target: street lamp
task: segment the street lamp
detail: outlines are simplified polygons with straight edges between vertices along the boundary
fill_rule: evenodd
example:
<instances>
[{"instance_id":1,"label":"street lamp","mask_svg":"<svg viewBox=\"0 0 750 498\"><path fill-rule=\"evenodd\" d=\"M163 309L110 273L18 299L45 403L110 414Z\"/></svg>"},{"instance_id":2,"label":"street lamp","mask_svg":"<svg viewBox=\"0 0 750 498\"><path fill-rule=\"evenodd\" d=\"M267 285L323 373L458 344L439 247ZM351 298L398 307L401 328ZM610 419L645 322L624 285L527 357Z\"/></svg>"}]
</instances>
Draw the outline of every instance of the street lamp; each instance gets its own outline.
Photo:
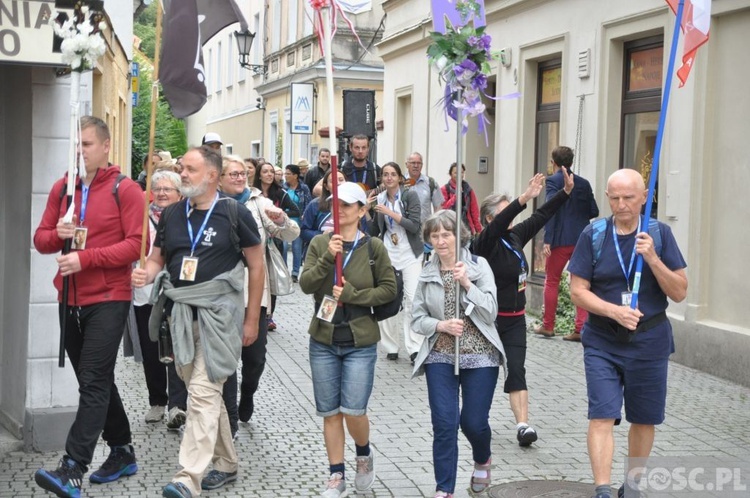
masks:
<instances>
[{"instance_id":1,"label":"street lamp","mask_svg":"<svg viewBox=\"0 0 750 498\"><path fill-rule=\"evenodd\" d=\"M239 57L239 64L244 68L251 70L256 75L264 75L267 71L267 66L263 65L250 64L249 60L252 44L256 34L251 32L247 28L243 31L235 31L235 37L237 42Z\"/></svg>"}]
</instances>

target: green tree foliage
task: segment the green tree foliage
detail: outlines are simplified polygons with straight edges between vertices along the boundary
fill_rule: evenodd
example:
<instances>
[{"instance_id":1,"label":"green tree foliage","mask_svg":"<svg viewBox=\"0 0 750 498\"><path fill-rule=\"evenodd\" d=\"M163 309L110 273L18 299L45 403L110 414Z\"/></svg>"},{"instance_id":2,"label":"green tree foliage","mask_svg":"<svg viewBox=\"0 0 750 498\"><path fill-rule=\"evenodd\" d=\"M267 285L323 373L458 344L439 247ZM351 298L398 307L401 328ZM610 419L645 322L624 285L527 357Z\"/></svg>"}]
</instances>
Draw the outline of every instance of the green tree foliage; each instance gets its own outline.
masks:
<instances>
[{"instance_id":1,"label":"green tree foliage","mask_svg":"<svg viewBox=\"0 0 750 498\"><path fill-rule=\"evenodd\" d=\"M141 48L141 53L134 51L134 60L140 65L139 103L133 110L132 153L131 167L134 179L141 172L144 159L148 154L151 108L152 76L153 72L152 61L154 50L155 38L156 6L160 2L154 2L138 16L134 25L134 31L143 41ZM186 153L187 148L187 140L184 122L173 117L165 100L160 93L156 116L155 149L168 150L174 158ZM151 46L146 45L146 40L150 40Z\"/></svg>"},{"instance_id":2,"label":"green tree foliage","mask_svg":"<svg viewBox=\"0 0 750 498\"><path fill-rule=\"evenodd\" d=\"M566 270L561 276L559 289L558 304L555 321L555 331L567 334L571 333L575 331L575 321L576 309L570 297L569 274Z\"/></svg>"},{"instance_id":3,"label":"green tree foliage","mask_svg":"<svg viewBox=\"0 0 750 498\"><path fill-rule=\"evenodd\" d=\"M155 42L156 38L155 34L157 6L160 2L154 2L146 8L142 12L135 20L133 29L135 35L141 39L141 44L140 49L150 60L154 60L155 54Z\"/></svg>"}]
</instances>

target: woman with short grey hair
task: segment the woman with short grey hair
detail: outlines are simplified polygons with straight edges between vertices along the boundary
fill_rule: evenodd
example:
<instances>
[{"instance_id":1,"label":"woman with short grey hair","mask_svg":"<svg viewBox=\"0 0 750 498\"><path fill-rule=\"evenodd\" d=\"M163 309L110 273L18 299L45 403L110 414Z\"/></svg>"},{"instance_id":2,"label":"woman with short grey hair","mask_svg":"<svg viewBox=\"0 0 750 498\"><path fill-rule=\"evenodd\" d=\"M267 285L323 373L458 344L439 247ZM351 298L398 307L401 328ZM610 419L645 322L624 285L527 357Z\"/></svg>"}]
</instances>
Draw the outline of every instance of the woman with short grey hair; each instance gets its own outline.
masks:
<instances>
[{"instance_id":1,"label":"woman with short grey hair","mask_svg":"<svg viewBox=\"0 0 750 498\"><path fill-rule=\"evenodd\" d=\"M492 432L489 423L489 414L500 369L504 364L504 354L501 342L493 323L497 312L496 289L490 266L484 258L472 256L465 246L470 238L470 233L452 210L441 210L424 222L424 238L434 246L434 255L422 270L413 302L411 328L426 338L415 361L414 376L425 374L433 429L433 462L436 485L435 498L453 496L456 485L458 453L458 432L459 426L471 445L474 468L470 481L472 493L481 493L490 485L491 447ZM456 340L459 341L458 375L454 374ZM455 250L457 224L462 247L459 253ZM459 318L454 318L457 300L460 307ZM457 297L456 281L460 284Z\"/></svg>"},{"instance_id":2,"label":"woman with short grey hair","mask_svg":"<svg viewBox=\"0 0 750 498\"><path fill-rule=\"evenodd\" d=\"M149 319L153 307L149 302L152 285L133 289L133 305L142 357L150 408L145 417L146 423L156 423L162 420L167 408L167 429L176 430L185 423L186 415L187 392L184 382L178 377L173 363L166 365L160 362L160 355L157 343L150 340L148 327ZM159 221L164 209L182 198L180 191L181 179L178 174L168 169L158 169L151 176L151 192L154 198L149 207L149 233L152 251Z\"/></svg>"},{"instance_id":3,"label":"woman with short grey hair","mask_svg":"<svg viewBox=\"0 0 750 498\"><path fill-rule=\"evenodd\" d=\"M527 219L514 226L513 219L526 208L526 203L540 194L544 184L544 175L538 173L529 182L528 188L514 201L508 195L492 194L482 202L481 219L484 228L474 242L473 247L475 254L486 258L493 272L497 292L498 310L495 325L506 353L508 373L504 386L504 392L509 393L510 404L516 421L517 441L523 447L531 445L538 437L535 429L528 424L528 393L525 375L526 342L525 295L526 281L529 271L523 248L568 199L573 186L572 175L567 177L564 188Z\"/></svg>"}]
</instances>

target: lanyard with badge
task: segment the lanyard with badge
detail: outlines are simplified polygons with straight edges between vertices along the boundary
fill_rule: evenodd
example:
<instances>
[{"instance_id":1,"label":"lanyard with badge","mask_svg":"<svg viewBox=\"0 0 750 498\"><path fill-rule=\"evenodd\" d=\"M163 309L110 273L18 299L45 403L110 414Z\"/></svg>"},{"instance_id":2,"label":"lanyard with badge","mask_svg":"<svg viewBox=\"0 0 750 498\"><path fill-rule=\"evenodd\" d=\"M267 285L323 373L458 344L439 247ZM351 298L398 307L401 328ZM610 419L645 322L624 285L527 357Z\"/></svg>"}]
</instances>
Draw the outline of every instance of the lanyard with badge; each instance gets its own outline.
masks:
<instances>
[{"instance_id":1,"label":"lanyard with badge","mask_svg":"<svg viewBox=\"0 0 750 498\"><path fill-rule=\"evenodd\" d=\"M501 238L501 242L510 250L516 255L520 262L520 272L518 278L518 292L522 292L525 290L527 277L526 265L522 254L511 246L505 239Z\"/></svg>"},{"instance_id":2,"label":"lanyard with badge","mask_svg":"<svg viewBox=\"0 0 750 498\"><path fill-rule=\"evenodd\" d=\"M81 204L79 226L75 228L72 249L77 250L81 250L85 249L87 236L87 227L83 227L85 220L90 187L82 183L81 186Z\"/></svg>"},{"instance_id":3,"label":"lanyard with badge","mask_svg":"<svg viewBox=\"0 0 750 498\"><path fill-rule=\"evenodd\" d=\"M626 270L618 238L614 221L612 223L613 240L618 258L620 266L625 278L628 290L621 293L621 304L624 306L630 306L632 298L632 292L630 284L630 275L632 271L634 262L636 258L636 243L634 242L628 269ZM641 232L641 220L639 215L638 225L636 233Z\"/></svg>"},{"instance_id":4,"label":"lanyard with badge","mask_svg":"<svg viewBox=\"0 0 750 498\"><path fill-rule=\"evenodd\" d=\"M194 252L207 224L219 197L218 191L196 235L194 237L193 229L190 220L190 215L192 211L190 207L190 200L186 200L186 216L188 233L191 244L191 251L190 256L183 256L180 273L180 280L187 281L195 281L199 258L194 256Z\"/></svg>"},{"instance_id":5,"label":"lanyard with badge","mask_svg":"<svg viewBox=\"0 0 750 498\"><path fill-rule=\"evenodd\" d=\"M332 322L337 306L337 301L333 296L325 295L317 312L316 317L327 322ZM361 236L362 232L358 230L356 237L351 249L344 259L342 266L342 271L348 264ZM335 286L337 281L337 276L335 268L333 281Z\"/></svg>"},{"instance_id":6,"label":"lanyard with badge","mask_svg":"<svg viewBox=\"0 0 750 498\"><path fill-rule=\"evenodd\" d=\"M388 220L391 233L390 235L390 239L394 246L398 245L399 239L398 235L393 231L394 224L394 220L391 216L386 216L387 220ZM395 195L394 200L391 206L388 200L388 195L386 191L385 205L395 212L396 212L396 206L399 201L400 192Z\"/></svg>"}]
</instances>

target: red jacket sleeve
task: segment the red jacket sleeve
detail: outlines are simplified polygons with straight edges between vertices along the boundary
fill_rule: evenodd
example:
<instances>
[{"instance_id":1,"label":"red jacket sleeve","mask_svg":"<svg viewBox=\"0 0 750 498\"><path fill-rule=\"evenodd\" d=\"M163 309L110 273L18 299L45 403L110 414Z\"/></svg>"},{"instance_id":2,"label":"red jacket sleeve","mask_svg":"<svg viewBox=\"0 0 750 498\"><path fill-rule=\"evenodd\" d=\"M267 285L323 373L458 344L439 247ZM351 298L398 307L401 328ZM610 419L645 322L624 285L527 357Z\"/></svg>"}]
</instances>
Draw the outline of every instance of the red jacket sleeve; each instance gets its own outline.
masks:
<instances>
[{"instance_id":1,"label":"red jacket sleeve","mask_svg":"<svg viewBox=\"0 0 750 498\"><path fill-rule=\"evenodd\" d=\"M482 231L482 226L480 220L480 216L477 198L474 190L472 189L470 192L470 204L468 214L469 222L471 226L470 228L473 233L478 233Z\"/></svg>"},{"instance_id":2,"label":"red jacket sleeve","mask_svg":"<svg viewBox=\"0 0 750 498\"><path fill-rule=\"evenodd\" d=\"M78 253L83 271L90 268L113 267L127 265L139 259L142 236L142 228L144 205L144 194L139 185L131 180L127 179L122 182L119 188L120 208L120 221L124 238L120 241L104 247L87 249Z\"/></svg>"},{"instance_id":3,"label":"red jacket sleeve","mask_svg":"<svg viewBox=\"0 0 750 498\"><path fill-rule=\"evenodd\" d=\"M62 207L65 197L61 201L60 196L61 190L65 187L63 178L54 184L49 194L46 206L39 225L36 230L33 238L34 246L39 253L44 254L52 254L63 251L64 241L57 236L56 226L59 220L64 214Z\"/></svg>"},{"instance_id":4,"label":"red jacket sleeve","mask_svg":"<svg viewBox=\"0 0 750 498\"><path fill-rule=\"evenodd\" d=\"M441 187L441 193L442 191L444 201L442 205L442 209L452 209L455 202L455 195L449 195L449 194L445 185Z\"/></svg>"}]
</instances>

